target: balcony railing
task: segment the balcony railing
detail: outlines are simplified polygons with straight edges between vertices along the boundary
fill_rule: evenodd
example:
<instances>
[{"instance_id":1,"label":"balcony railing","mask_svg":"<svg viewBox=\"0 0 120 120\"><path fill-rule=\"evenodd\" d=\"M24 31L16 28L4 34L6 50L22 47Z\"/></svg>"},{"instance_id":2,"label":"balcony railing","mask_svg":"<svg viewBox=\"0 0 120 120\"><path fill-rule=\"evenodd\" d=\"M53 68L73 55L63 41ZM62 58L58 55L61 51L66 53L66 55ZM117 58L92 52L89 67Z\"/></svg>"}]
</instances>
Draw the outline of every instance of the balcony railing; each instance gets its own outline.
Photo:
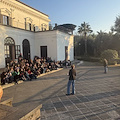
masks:
<instances>
[{"instance_id":1,"label":"balcony railing","mask_svg":"<svg viewBox=\"0 0 120 120\"><path fill-rule=\"evenodd\" d=\"M0 14L0 24L13 27L22 29L31 31L35 32L33 31L44 31L47 29L45 28L41 25L42 26L35 26L35 24L32 24L28 22L23 23L18 20L19 21L16 21L13 19L7 16L4 16Z\"/></svg>"}]
</instances>

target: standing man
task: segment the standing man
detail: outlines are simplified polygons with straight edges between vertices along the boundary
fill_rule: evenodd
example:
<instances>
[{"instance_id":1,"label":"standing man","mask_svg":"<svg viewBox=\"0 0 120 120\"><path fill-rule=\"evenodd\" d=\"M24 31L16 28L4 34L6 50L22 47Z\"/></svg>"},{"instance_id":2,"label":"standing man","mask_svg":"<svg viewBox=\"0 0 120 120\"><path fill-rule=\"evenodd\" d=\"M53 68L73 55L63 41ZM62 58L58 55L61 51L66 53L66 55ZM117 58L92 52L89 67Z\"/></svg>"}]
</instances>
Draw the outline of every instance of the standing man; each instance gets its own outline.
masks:
<instances>
[{"instance_id":1,"label":"standing man","mask_svg":"<svg viewBox=\"0 0 120 120\"><path fill-rule=\"evenodd\" d=\"M74 83L76 78L76 74L75 65L71 65L71 69L69 71L69 80L67 86L67 94L65 95L70 95L70 89L71 83L72 85L72 93L71 94L74 95L75 93L75 88Z\"/></svg>"},{"instance_id":2,"label":"standing man","mask_svg":"<svg viewBox=\"0 0 120 120\"><path fill-rule=\"evenodd\" d=\"M103 62L104 68L104 73L107 73L108 71L108 62L105 58Z\"/></svg>"}]
</instances>

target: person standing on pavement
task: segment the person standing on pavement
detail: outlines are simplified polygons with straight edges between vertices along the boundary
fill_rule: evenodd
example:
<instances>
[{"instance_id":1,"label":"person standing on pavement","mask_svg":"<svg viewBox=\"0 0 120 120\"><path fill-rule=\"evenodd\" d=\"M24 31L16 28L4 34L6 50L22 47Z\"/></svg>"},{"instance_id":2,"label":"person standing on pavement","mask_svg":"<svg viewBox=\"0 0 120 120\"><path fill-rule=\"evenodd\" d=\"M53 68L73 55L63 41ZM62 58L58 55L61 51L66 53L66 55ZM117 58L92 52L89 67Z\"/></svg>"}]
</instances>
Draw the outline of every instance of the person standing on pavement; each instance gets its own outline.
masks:
<instances>
[{"instance_id":1,"label":"person standing on pavement","mask_svg":"<svg viewBox=\"0 0 120 120\"><path fill-rule=\"evenodd\" d=\"M71 94L74 95L75 93L75 87L74 82L75 84L76 74L75 65L71 65L71 69L69 71L69 80L67 86L67 94L65 95L70 95L70 89L71 83L72 85L72 93Z\"/></svg>"},{"instance_id":2,"label":"person standing on pavement","mask_svg":"<svg viewBox=\"0 0 120 120\"><path fill-rule=\"evenodd\" d=\"M104 73L107 73L108 71L108 62L105 58L103 61L104 69Z\"/></svg>"}]
</instances>

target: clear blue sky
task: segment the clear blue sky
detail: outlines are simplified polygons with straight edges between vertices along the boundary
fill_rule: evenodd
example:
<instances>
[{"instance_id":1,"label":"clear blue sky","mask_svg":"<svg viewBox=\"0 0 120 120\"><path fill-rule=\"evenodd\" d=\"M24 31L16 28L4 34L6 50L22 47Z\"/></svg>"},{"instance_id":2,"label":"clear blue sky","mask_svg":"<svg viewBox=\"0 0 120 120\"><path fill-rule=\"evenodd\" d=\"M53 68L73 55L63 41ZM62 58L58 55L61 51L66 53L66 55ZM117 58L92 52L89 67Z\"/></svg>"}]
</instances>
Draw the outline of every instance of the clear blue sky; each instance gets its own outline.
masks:
<instances>
[{"instance_id":1,"label":"clear blue sky","mask_svg":"<svg viewBox=\"0 0 120 120\"><path fill-rule=\"evenodd\" d=\"M78 26L80 26L84 21L90 25L94 33L96 33L96 31L100 31L101 30L106 32L110 31L111 26L115 24L114 23L116 19L116 17L120 15L120 0L19 0L29 5L48 15L52 25L53 25L56 23L59 25L69 23L74 24Z\"/></svg>"}]
</instances>

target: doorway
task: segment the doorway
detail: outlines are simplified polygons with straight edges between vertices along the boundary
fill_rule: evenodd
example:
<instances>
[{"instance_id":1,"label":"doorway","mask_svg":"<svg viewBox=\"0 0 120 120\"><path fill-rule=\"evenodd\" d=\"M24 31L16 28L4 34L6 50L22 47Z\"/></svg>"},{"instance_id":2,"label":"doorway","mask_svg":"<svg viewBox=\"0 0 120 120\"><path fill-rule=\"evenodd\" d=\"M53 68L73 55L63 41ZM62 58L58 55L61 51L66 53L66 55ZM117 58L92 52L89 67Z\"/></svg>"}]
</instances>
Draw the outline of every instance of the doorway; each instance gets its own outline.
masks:
<instances>
[{"instance_id":1,"label":"doorway","mask_svg":"<svg viewBox=\"0 0 120 120\"><path fill-rule=\"evenodd\" d=\"M30 60L31 56L30 58L30 44L28 40L26 38L25 41L24 39L22 43L23 49L23 58L29 60Z\"/></svg>"},{"instance_id":2,"label":"doorway","mask_svg":"<svg viewBox=\"0 0 120 120\"><path fill-rule=\"evenodd\" d=\"M15 59L15 44L14 40L10 37L7 37L4 41L4 47L5 55L5 59L6 65L12 61L16 60Z\"/></svg>"},{"instance_id":3,"label":"doorway","mask_svg":"<svg viewBox=\"0 0 120 120\"><path fill-rule=\"evenodd\" d=\"M67 62L68 58L68 46L65 46L65 59Z\"/></svg>"},{"instance_id":4,"label":"doorway","mask_svg":"<svg viewBox=\"0 0 120 120\"><path fill-rule=\"evenodd\" d=\"M47 46L40 46L41 53L41 57L47 58Z\"/></svg>"}]
</instances>

